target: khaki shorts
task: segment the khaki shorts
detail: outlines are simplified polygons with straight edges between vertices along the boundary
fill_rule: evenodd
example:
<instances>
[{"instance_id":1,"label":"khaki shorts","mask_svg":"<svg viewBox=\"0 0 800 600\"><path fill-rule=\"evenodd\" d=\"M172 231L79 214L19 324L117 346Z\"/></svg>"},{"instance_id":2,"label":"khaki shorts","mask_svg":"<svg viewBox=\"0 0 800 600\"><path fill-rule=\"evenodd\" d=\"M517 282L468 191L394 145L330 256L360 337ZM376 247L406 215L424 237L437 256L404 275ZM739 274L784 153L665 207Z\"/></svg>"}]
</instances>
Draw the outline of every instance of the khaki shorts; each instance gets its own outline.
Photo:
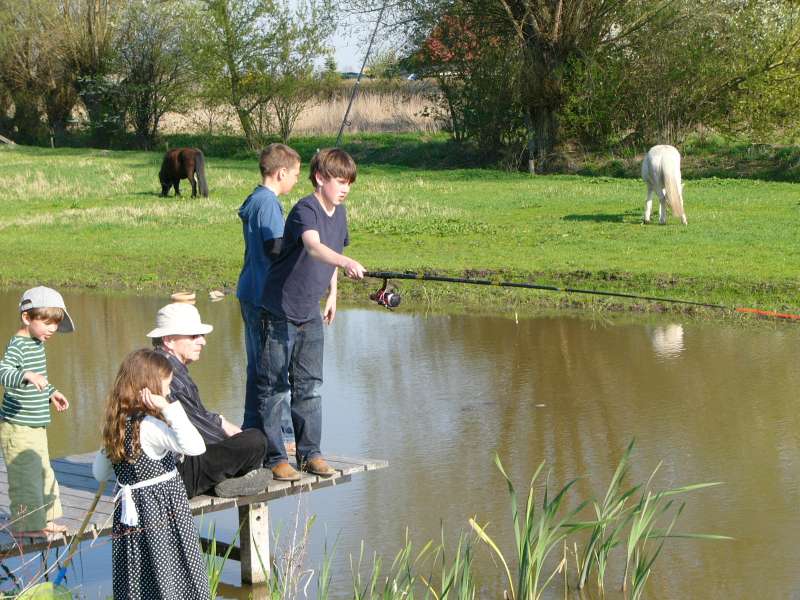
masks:
<instances>
[{"instance_id":1,"label":"khaki shorts","mask_svg":"<svg viewBox=\"0 0 800 600\"><path fill-rule=\"evenodd\" d=\"M0 421L0 445L7 470L11 517L10 527L12 531L32 531L44 529L49 521L62 516L58 485L50 463L46 431L45 427L33 427Z\"/></svg>"}]
</instances>

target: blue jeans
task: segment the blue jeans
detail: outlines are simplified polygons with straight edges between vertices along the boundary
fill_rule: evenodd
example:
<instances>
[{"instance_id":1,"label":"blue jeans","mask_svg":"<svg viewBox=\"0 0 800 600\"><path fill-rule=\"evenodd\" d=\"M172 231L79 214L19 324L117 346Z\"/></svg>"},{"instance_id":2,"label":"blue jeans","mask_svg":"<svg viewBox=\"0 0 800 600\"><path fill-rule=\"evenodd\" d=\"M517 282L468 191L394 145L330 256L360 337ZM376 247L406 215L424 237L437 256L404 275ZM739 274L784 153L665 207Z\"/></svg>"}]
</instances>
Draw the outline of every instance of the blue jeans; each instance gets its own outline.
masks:
<instances>
[{"instance_id":1,"label":"blue jeans","mask_svg":"<svg viewBox=\"0 0 800 600\"><path fill-rule=\"evenodd\" d=\"M320 455L322 419L320 390L323 380L323 353L324 337L322 321L319 315L313 320L299 325L265 311L263 314L266 340L258 374L258 387L263 430L267 439L267 452L264 465L271 467L288 460L280 430L282 407L288 402L290 406L297 450L298 465Z\"/></svg>"},{"instance_id":2,"label":"blue jeans","mask_svg":"<svg viewBox=\"0 0 800 600\"><path fill-rule=\"evenodd\" d=\"M241 313L245 326L245 343L247 359L245 404L242 429L256 428L263 431L257 382L258 370L265 342L264 326L261 308L249 302L240 300ZM294 435L288 402L284 406L281 417L281 428L282 436L285 441L294 441Z\"/></svg>"}]
</instances>

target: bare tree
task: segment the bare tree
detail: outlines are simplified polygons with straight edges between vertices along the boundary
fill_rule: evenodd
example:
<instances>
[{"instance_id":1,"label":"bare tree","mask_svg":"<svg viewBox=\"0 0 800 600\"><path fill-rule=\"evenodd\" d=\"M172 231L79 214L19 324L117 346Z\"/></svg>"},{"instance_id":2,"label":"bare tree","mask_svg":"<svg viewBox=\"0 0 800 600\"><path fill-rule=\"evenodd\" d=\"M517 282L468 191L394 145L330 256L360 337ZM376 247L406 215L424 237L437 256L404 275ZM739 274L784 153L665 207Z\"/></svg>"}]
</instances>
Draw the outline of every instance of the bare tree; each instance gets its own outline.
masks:
<instances>
[{"instance_id":1,"label":"bare tree","mask_svg":"<svg viewBox=\"0 0 800 600\"><path fill-rule=\"evenodd\" d=\"M184 8L181 3L169 2L154 2L146 0L132 0L123 14L119 33L115 43L116 49L115 71L120 81L125 111L133 127L140 145L146 148L151 146L157 134L160 120L166 112L174 109L183 98L190 79L190 59L183 42L187 33L181 30Z\"/></svg>"},{"instance_id":2,"label":"bare tree","mask_svg":"<svg viewBox=\"0 0 800 600\"><path fill-rule=\"evenodd\" d=\"M266 107L275 95L275 81L279 76L287 55L310 61L323 53L326 41L335 28L334 14L329 0L303 0L293 9L287 0L202 0L197 27L199 32L195 45L195 70L204 85L207 95L219 98L230 104L236 112L248 143L254 148L262 143L252 117L258 109Z\"/></svg>"}]
</instances>

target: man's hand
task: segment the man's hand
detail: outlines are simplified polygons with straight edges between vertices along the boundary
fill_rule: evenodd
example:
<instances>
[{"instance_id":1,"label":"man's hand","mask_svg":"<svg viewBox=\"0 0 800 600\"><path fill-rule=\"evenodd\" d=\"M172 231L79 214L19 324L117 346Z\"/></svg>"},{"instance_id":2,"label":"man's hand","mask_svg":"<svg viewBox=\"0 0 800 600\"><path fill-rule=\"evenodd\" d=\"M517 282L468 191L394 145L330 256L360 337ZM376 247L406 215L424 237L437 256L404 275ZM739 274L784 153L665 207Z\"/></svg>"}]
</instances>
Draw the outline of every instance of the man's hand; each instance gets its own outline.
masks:
<instances>
[{"instance_id":1,"label":"man's hand","mask_svg":"<svg viewBox=\"0 0 800 600\"><path fill-rule=\"evenodd\" d=\"M23 374L23 380L33 385L40 391L44 390L48 385L48 381L46 377L41 374L31 371L25 371Z\"/></svg>"},{"instance_id":2,"label":"man's hand","mask_svg":"<svg viewBox=\"0 0 800 600\"><path fill-rule=\"evenodd\" d=\"M363 279L366 269L361 264L356 261L352 259L346 259L346 260L342 267L344 269L346 276L352 279Z\"/></svg>"},{"instance_id":3,"label":"man's hand","mask_svg":"<svg viewBox=\"0 0 800 600\"><path fill-rule=\"evenodd\" d=\"M53 404L55 408L58 412L63 412L69 408L69 403L65 396L59 391L55 391L51 396L50 399Z\"/></svg>"},{"instance_id":4,"label":"man's hand","mask_svg":"<svg viewBox=\"0 0 800 600\"><path fill-rule=\"evenodd\" d=\"M226 436L230 437L242 432L241 428L228 421L223 415L220 415L221 426Z\"/></svg>"},{"instance_id":5,"label":"man's hand","mask_svg":"<svg viewBox=\"0 0 800 600\"><path fill-rule=\"evenodd\" d=\"M336 313L337 299L335 293L328 296L326 301L323 313L323 321L328 325L332 324Z\"/></svg>"}]
</instances>

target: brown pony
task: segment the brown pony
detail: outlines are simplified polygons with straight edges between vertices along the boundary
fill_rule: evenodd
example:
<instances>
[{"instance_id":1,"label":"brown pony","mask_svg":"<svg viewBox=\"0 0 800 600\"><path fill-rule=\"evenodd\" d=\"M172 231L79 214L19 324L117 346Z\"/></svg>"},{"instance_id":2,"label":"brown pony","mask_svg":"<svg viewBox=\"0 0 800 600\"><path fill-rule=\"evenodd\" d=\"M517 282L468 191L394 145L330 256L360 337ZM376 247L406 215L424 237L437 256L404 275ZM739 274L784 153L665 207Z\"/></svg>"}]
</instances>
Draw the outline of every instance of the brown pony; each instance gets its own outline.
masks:
<instances>
[{"instance_id":1,"label":"brown pony","mask_svg":"<svg viewBox=\"0 0 800 600\"><path fill-rule=\"evenodd\" d=\"M199 182L200 192L204 197L208 197L208 189L205 177L204 164L204 156L201 150L196 148L176 148L165 152L159 175L162 188L162 196L166 197L171 187L174 187L176 196L180 196L179 185L180 179L187 178L192 185L192 197L197 196L197 186Z\"/></svg>"}]
</instances>

